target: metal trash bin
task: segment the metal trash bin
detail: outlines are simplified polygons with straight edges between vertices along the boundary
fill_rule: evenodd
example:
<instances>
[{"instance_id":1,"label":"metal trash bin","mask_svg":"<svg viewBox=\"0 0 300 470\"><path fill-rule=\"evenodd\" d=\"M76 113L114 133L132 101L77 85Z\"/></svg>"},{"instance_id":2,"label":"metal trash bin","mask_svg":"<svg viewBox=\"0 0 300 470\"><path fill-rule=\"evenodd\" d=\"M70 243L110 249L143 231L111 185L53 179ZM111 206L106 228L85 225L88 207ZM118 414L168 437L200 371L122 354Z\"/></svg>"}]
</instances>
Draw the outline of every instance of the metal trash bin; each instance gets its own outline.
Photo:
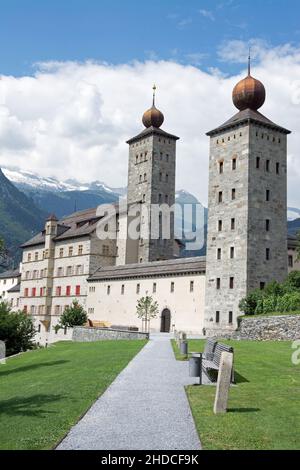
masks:
<instances>
[{"instance_id":1,"label":"metal trash bin","mask_svg":"<svg viewBox=\"0 0 300 470\"><path fill-rule=\"evenodd\" d=\"M200 381L200 386L202 383L202 353L193 353L191 357L189 359L189 373L190 377L199 377Z\"/></svg>"},{"instance_id":2,"label":"metal trash bin","mask_svg":"<svg viewBox=\"0 0 300 470\"><path fill-rule=\"evenodd\" d=\"M180 344L180 350L181 354L186 355L188 354L188 345L187 341L182 341Z\"/></svg>"}]
</instances>

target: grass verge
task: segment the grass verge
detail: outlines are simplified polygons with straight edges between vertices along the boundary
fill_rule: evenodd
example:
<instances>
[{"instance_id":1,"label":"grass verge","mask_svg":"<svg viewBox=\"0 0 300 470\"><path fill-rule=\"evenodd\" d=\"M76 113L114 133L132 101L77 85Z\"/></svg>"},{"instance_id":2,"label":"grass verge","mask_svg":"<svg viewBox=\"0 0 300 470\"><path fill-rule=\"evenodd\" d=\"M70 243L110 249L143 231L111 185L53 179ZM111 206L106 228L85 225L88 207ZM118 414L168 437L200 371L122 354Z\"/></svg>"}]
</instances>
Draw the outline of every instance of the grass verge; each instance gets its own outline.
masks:
<instances>
[{"instance_id":1,"label":"grass verge","mask_svg":"<svg viewBox=\"0 0 300 470\"><path fill-rule=\"evenodd\" d=\"M292 342L223 341L234 346L235 354L235 366L237 382L237 386L231 388L228 406L228 412L224 415L213 415L213 408L215 393L215 387L187 387L187 393L197 429L204 449L209 450L288 450L300 448L300 365L292 364ZM189 345L189 351L202 351L204 341L190 340Z\"/></svg>"},{"instance_id":2,"label":"grass verge","mask_svg":"<svg viewBox=\"0 0 300 470\"><path fill-rule=\"evenodd\" d=\"M48 449L53 448L56 444L89 408L93 403L106 389L129 362L145 345L145 341L122 341L105 341L89 343L60 342L46 349L35 350L7 360L6 365L0 365L0 449L27 450Z\"/></svg>"}]
</instances>

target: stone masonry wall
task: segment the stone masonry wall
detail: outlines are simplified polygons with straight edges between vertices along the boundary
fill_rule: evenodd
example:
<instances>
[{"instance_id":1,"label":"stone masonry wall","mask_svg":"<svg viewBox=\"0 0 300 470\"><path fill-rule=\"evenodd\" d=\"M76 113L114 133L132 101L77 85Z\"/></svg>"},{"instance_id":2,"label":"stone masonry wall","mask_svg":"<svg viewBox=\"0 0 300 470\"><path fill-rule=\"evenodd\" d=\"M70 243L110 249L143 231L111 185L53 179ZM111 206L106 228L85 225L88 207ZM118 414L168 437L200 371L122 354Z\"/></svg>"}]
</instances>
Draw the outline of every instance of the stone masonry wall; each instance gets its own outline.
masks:
<instances>
[{"instance_id":1,"label":"stone masonry wall","mask_svg":"<svg viewBox=\"0 0 300 470\"><path fill-rule=\"evenodd\" d=\"M223 338L241 340L253 340L260 341L277 340L281 341L288 340L295 340L300 339L300 315L282 315L280 316L269 316L263 317L257 316L241 318L239 327L236 331L231 333L223 330L207 330L207 336L214 336L219 338Z\"/></svg>"},{"instance_id":2,"label":"stone masonry wall","mask_svg":"<svg viewBox=\"0 0 300 470\"><path fill-rule=\"evenodd\" d=\"M126 339L131 340L138 340L149 339L149 334L145 333L133 331L125 331L109 329L101 328L77 327L73 328L73 341L84 342L88 342L106 340L122 340Z\"/></svg>"}]
</instances>

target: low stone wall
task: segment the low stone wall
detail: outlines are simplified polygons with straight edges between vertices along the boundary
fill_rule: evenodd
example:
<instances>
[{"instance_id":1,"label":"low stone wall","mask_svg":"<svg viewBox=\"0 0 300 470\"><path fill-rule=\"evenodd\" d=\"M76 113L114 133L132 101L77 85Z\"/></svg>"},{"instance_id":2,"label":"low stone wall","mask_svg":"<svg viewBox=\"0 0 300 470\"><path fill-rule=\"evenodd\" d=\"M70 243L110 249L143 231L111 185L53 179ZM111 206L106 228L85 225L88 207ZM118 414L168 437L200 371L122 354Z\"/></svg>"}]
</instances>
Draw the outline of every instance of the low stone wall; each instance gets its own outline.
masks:
<instances>
[{"instance_id":1,"label":"low stone wall","mask_svg":"<svg viewBox=\"0 0 300 470\"><path fill-rule=\"evenodd\" d=\"M74 327L73 332L72 340L80 342L88 342L106 340L143 340L149 338L149 334L140 332L102 328L82 327Z\"/></svg>"},{"instance_id":2,"label":"low stone wall","mask_svg":"<svg viewBox=\"0 0 300 470\"><path fill-rule=\"evenodd\" d=\"M234 335L238 339L263 340L293 340L300 339L300 315L280 315L282 316L250 317L241 318L239 328Z\"/></svg>"},{"instance_id":3,"label":"low stone wall","mask_svg":"<svg viewBox=\"0 0 300 470\"><path fill-rule=\"evenodd\" d=\"M226 339L247 340L267 341L268 340L295 340L300 339L300 315L281 315L279 316L262 316L244 317L239 320L239 328L235 331L232 332L228 331L219 331L209 332L206 336L213 336Z\"/></svg>"}]
</instances>

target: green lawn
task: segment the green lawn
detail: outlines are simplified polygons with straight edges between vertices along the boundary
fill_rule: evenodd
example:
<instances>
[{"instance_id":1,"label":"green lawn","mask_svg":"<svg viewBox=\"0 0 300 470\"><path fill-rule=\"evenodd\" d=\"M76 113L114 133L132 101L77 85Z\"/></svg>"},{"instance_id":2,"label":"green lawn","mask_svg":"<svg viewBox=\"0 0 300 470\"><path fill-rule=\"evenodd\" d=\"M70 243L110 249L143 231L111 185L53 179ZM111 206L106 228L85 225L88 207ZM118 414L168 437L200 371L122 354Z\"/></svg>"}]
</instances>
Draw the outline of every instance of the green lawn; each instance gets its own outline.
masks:
<instances>
[{"instance_id":1,"label":"green lawn","mask_svg":"<svg viewBox=\"0 0 300 470\"><path fill-rule=\"evenodd\" d=\"M7 360L6 365L0 365L0 449L51 449L89 408L92 404L105 390L128 363L141 349L145 345L145 341L127 341L106 341L91 343L79 343L65 342L57 343L49 348L29 352Z\"/></svg>"},{"instance_id":2,"label":"green lawn","mask_svg":"<svg viewBox=\"0 0 300 470\"><path fill-rule=\"evenodd\" d=\"M222 450L234 449L251 450L300 449L300 366L292 365L291 358L293 351L290 342L284 342L224 341L235 348L235 369L237 373L237 386L231 387L227 415L213 415L213 407L216 387L187 387L187 393L199 435L205 450L215 449ZM189 351L199 351L203 350L204 341L189 340Z\"/></svg>"}]
</instances>

